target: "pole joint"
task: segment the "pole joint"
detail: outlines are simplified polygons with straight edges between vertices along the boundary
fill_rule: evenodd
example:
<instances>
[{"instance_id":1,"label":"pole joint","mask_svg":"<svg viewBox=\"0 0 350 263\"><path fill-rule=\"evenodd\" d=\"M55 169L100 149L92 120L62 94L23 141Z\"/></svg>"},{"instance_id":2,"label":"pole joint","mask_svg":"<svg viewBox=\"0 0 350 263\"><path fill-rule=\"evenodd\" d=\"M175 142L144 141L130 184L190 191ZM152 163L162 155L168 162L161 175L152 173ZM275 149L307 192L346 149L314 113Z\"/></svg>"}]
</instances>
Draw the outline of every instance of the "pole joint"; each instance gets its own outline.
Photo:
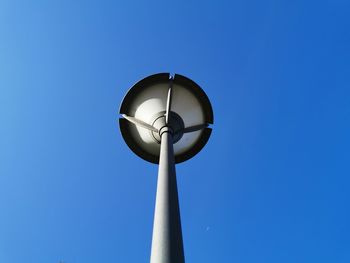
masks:
<instances>
[{"instance_id":1,"label":"pole joint","mask_svg":"<svg viewBox=\"0 0 350 263\"><path fill-rule=\"evenodd\" d=\"M172 128L170 126L167 125L163 126L163 127L159 129L159 135L161 139L162 135L162 134L166 132L172 135L174 134L172 133L174 133Z\"/></svg>"}]
</instances>

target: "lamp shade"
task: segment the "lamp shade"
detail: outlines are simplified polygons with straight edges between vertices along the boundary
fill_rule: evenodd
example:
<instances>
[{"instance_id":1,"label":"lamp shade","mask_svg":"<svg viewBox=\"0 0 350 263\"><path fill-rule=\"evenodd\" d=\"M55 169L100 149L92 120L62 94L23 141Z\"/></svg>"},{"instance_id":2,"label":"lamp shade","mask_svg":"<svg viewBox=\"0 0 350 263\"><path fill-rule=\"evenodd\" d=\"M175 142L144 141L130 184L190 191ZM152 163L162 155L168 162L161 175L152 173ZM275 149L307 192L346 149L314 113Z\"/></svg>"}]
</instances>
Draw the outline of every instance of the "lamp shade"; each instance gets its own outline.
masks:
<instances>
[{"instance_id":1,"label":"lamp shade","mask_svg":"<svg viewBox=\"0 0 350 263\"><path fill-rule=\"evenodd\" d=\"M174 132L174 154L176 163L182 162L196 155L204 146L210 137L211 131L208 125L213 123L213 111L209 99L201 88L193 81L183 76L177 74L172 78L169 73L160 73L144 78L133 86L127 93L120 107L120 113L125 118L120 118L119 122L122 135L127 144L135 154L148 161L154 163L159 163L160 143L160 137L157 131L159 124L167 111L167 105L170 104L168 95L171 86L171 102L170 109L172 121L179 130L184 132Z\"/></svg>"}]
</instances>

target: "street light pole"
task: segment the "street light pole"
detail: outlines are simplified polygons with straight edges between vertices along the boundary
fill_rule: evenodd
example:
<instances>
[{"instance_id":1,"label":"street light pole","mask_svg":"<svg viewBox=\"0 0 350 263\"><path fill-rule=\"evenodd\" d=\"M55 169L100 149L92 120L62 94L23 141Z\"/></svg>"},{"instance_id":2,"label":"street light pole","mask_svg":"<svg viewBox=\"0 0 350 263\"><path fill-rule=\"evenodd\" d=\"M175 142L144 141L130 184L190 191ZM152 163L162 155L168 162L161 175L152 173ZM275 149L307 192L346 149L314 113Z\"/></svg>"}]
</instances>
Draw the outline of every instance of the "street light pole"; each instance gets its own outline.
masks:
<instances>
[{"instance_id":1,"label":"street light pole","mask_svg":"<svg viewBox=\"0 0 350 263\"><path fill-rule=\"evenodd\" d=\"M159 73L147 77L136 83L128 92L124 98L120 110L121 117L119 120L120 130L125 141L132 151L143 159L152 163L159 164L157 188L150 263L185 263L177 186L175 164L183 162L193 157L204 147L208 140L212 130L208 125L213 124L213 112L209 99L202 89L193 81L179 74L172 76L168 73Z\"/></svg>"},{"instance_id":2,"label":"street light pole","mask_svg":"<svg viewBox=\"0 0 350 263\"><path fill-rule=\"evenodd\" d=\"M175 164L173 148L173 137L171 129L167 127L160 129L161 143L159 164L157 190L152 242L151 257L151 263L184 263L184 256L182 235L180 213L178 198Z\"/></svg>"}]
</instances>

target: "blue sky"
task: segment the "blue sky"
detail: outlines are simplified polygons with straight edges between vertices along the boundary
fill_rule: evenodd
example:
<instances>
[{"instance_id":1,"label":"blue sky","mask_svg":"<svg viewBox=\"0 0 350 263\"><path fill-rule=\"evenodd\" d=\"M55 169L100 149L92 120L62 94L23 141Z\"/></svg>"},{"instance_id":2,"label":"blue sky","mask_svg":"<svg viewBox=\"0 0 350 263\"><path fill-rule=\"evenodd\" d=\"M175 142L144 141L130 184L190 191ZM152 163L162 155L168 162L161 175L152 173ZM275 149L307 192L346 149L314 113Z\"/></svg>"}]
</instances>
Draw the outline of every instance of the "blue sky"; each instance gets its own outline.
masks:
<instances>
[{"instance_id":1,"label":"blue sky","mask_svg":"<svg viewBox=\"0 0 350 263\"><path fill-rule=\"evenodd\" d=\"M131 152L122 139L117 122L119 105L125 93L135 82L148 75L160 72L178 73L187 76L201 85L211 100L215 119L212 136L204 149L192 159L177 168L186 262L293 263L346 263L350 262L349 160L350 154L350 33L349 2L344 0L320 1L138 1L30 1L2 0L0 7L0 263L95 262L149 262L155 196L157 166L143 161Z\"/></svg>"}]
</instances>

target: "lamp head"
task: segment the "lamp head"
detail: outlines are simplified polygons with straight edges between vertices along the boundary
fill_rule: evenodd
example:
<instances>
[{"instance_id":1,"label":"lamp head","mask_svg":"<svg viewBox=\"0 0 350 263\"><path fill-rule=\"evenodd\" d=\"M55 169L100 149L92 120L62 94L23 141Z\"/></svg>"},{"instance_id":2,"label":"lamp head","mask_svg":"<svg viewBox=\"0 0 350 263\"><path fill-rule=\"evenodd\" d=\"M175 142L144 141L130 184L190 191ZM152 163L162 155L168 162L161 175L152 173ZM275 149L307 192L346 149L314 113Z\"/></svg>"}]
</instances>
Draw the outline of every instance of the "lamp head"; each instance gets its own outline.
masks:
<instances>
[{"instance_id":1,"label":"lamp head","mask_svg":"<svg viewBox=\"0 0 350 263\"><path fill-rule=\"evenodd\" d=\"M191 158L201 150L209 139L212 130L207 126L213 123L213 112L209 99L201 88L193 81L183 76L177 74L172 78L169 73L160 73L145 78L138 82L129 90L124 98L120 108L120 113L124 117L119 119L120 129L124 139L131 150L140 157L152 163L159 163L159 158L161 134L162 128L166 127L170 129L173 135L175 163L179 163Z\"/></svg>"}]
</instances>

